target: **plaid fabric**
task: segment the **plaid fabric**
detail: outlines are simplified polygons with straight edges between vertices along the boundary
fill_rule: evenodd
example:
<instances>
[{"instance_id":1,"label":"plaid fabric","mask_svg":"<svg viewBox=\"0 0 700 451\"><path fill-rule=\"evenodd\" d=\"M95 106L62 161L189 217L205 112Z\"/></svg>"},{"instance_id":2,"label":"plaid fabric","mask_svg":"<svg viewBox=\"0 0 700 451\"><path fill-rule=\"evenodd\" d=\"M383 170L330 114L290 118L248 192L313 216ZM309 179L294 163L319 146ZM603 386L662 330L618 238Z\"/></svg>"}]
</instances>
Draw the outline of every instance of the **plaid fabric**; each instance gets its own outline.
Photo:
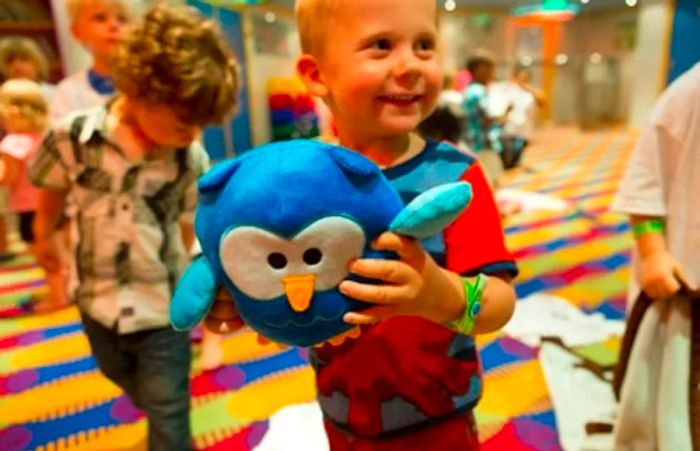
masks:
<instances>
[{"instance_id":1,"label":"plaid fabric","mask_svg":"<svg viewBox=\"0 0 700 451\"><path fill-rule=\"evenodd\" d=\"M29 167L29 175L34 184L43 188L66 190L76 211L72 231L75 255L74 268L71 274L73 293L82 310L108 328L116 326L119 333L127 333L169 325L168 313L169 301L175 284L187 262L187 255L182 242L180 221L192 221L197 201L196 179L208 168L208 158L203 148L195 143L186 148L175 149L162 159L147 159L137 162L130 161L111 137L106 127L107 108L99 107L79 114L65 126L59 126L47 135Z\"/></svg>"},{"instance_id":2,"label":"plaid fabric","mask_svg":"<svg viewBox=\"0 0 700 451\"><path fill-rule=\"evenodd\" d=\"M502 127L498 124L489 124L488 101L488 96L487 87L478 83L471 83L466 91L463 106L467 116L467 121L466 140L470 147L474 152L478 152L489 149L500 153L504 149L501 141Z\"/></svg>"}]
</instances>

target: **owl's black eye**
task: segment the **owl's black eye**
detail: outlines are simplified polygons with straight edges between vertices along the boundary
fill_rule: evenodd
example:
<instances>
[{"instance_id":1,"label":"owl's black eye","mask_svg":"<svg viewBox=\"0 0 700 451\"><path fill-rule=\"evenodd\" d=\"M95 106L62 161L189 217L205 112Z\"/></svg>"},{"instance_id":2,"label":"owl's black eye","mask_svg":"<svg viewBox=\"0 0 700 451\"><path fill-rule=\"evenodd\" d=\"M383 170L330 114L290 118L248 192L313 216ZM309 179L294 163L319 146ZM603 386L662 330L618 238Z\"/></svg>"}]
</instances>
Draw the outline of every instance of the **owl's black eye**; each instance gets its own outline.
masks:
<instances>
[{"instance_id":1,"label":"owl's black eye","mask_svg":"<svg viewBox=\"0 0 700 451\"><path fill-rule=\"evenodd\" d=\"M286 257L280 253L271 253L268 257L268 262L271 267L275 269L280 270L286 267L288 262Z\"/></svg>"},{"instance_id":2,"label":"owl's black eye","mask_svg":"<svg viewBox=\"0 0 700 451\"><path fill-rule=\"evenodd\" d=\"M308 265L315 265L321 262L323 256L321 251L316 248L312 248L304 251L303 258L304 262Z\"/></svg>"}]
</instances>

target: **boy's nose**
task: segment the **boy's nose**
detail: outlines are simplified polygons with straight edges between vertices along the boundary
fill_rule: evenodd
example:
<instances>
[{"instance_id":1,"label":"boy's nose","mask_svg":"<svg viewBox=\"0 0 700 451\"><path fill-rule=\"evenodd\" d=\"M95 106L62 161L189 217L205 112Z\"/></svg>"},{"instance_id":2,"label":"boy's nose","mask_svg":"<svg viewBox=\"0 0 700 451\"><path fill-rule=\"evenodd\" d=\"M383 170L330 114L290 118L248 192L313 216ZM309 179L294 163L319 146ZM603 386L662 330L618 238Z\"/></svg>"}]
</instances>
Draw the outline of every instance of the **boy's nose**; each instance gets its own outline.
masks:
<instances>
[{"instance_id":1,"label":"boy's nose","mask_svg":"<svg viewBox=\"0 0 700 451\"><path fill-rule=\"evenodd\" d=\"M110 17L108 21L108 25L110 29L110 31L117 32L118 32L122 24L122 22L116 17Z\"/></svg>"},{"instance_id":2,"label":"boy's nose","mask_svg":"<svg viewBox=\"0 0 700 451\"><path fill-rule=\"evenodd\" d=\"M418 58L411 52L406 52L399 56L397 63L395 67L394 72L396 76L403 76L413 74L417 74L420 69L420 62Z\"/></svg>"}]
</instances>

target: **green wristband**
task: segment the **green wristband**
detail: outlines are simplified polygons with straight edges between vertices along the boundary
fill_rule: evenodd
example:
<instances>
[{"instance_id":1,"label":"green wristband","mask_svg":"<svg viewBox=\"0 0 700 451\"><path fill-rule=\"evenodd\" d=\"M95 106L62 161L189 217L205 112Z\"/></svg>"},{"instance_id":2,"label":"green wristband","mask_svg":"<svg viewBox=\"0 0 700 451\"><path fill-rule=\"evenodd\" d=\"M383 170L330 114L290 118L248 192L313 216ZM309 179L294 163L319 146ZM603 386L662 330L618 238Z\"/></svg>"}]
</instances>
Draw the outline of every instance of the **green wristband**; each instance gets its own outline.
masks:
<instances>
[{"instance_id":1,"label":"green wristband","mask_svg":"<svg viewBox=\"0 0 700 451\"><path fill-rule=\"evenodd\" d=\"M462 278L462 282L465 290L465 308L463 313L460 318L447 324L449 328L456 331L461 334L468 335L473 331L476 319L481 310L482 297L488 281L488 277L480 273L472 284L467 278Z\"/></svg>"},{"instance_id":2,"label":"green wristband","mask_svg":"<svg viewBox=\"0 0 700 451\"><path fill-rule=\"evenodd\" d=\"M654 233L659 233L663 234L665 230L665 226L663 221L659 220L648 220L633 225L632 229L635 236L640 236L645 234Z\"/></svg>"}]
</instances>

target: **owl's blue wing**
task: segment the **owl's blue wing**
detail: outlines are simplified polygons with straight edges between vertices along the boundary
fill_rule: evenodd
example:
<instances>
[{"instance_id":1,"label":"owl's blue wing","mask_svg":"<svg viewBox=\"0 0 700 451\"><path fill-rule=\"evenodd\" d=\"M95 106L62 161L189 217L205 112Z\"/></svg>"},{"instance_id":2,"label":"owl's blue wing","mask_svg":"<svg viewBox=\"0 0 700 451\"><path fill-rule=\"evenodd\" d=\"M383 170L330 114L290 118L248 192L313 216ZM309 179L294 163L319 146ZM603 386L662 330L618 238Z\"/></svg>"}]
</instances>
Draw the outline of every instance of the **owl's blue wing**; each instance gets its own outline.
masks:
<instances>
[{"instance_id":1,"label":"owl's blue wing","mask_svg":"<svg viewBox=\"0 0 700 451\"><path fill-rule=\"evenodd\" d=\"M389 230L404 235L420 239L428 238L440 232L455 220L470 204L472 197L472 189L470 184L466 182L457 182L436 187L422 193L407 205L391 223Z\"/></svg>"},{"instance_id":2,"label":"owl's blue wing","mask_svg":"<svg viewBox=\"0 0 700 451\"><path fill-rule=\"evenodd\" d=\"M204 257L200 256L193 261L182 276L176 288L170 307L170 322L176 330L188 330L192 328L202 320L209 310L214 298L217 286L214 274Z\"/></svg>"}]
</instances>

